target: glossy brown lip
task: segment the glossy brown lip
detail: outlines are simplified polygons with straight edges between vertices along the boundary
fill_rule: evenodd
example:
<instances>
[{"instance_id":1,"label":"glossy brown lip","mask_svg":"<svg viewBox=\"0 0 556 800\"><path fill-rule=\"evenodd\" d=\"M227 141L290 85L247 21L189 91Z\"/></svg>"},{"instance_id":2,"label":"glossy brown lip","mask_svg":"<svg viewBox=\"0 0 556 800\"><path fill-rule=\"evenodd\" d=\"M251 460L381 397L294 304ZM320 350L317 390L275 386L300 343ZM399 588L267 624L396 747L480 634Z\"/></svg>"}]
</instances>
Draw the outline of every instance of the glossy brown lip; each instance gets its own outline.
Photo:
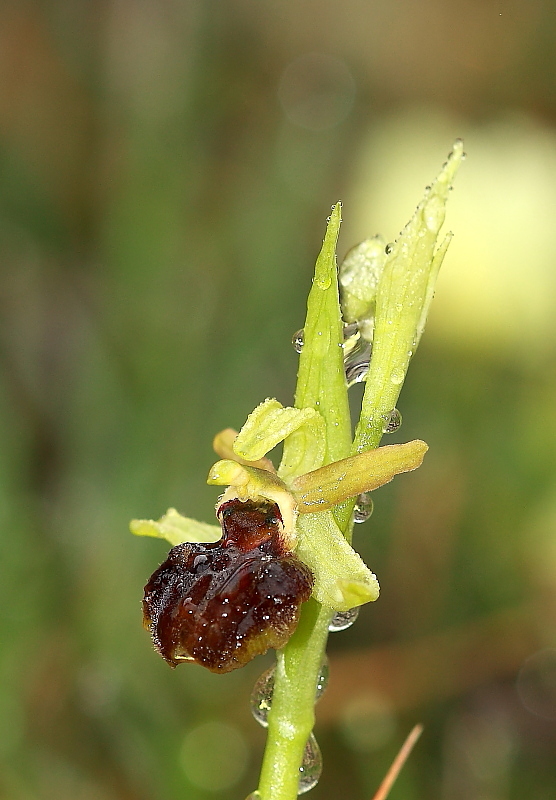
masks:
<instances>
[{"instance_id":1,"label":"glossy brown lip","mask_svg":"<svg viewBox=\"0 0 556 800\"><path fill-rule=\"evenodd\" d=\"M313 581L311 571L292 553L285 549L281 535L280 512L274 503L230 500L219 511L224 536L217 542L208 544L186 543L172 548L166 561L154 572L146 586L143 607L145 626L150 630L155 648L172 667L186 660L192 660L215 672L227 672L239 667L268 649L283 647L296 627L301 603L310 597Z\"/></svg>"}]
</instances>

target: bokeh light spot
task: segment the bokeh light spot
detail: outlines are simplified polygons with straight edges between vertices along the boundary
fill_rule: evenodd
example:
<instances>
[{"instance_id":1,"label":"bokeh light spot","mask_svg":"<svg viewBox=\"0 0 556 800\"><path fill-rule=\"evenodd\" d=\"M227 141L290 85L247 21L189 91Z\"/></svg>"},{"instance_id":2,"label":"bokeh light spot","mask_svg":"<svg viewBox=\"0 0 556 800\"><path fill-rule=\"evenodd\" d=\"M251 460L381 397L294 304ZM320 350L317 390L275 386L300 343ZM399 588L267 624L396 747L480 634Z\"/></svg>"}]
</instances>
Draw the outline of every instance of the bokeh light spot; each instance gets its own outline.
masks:
<instances>
[{"instance_id":1,"label":"bokeh light spot","mask_svg":"<svg viewBox=\"0 0 556 800\"><path fill-rule=\"evenodd\" d=\"M342 733L347 744L354 750L361 752L371 752L377 750L387 743L394 736L396 729L396 720L391 708L381 697L373 694L366 694L355 697L344 709L342 715Z\"/></svg>"},{"instance_id":2,"label":"bokeh light spot","mask_svg":"<svg viewBox=\"0 0 556 800\"><path fill-rule=\"evenodd\" d=\"M189 781L200 789L217 792L227 789L235 785L244 774L248 763L248 745L238 728L219 721L208 721L191 729L185 737L180 754L182 767Z\"/></svg>"},{"instance_id":3,"label":"bokeh light spot","mask_svg":"<svg viewBox=\"0 0 556 800\"><path fill-rule=\"evenodd\" d=\"M556 720L556 649L544 649L534 654L525 661L519 673L516 686L518 694L523 705L530 712L542 718L550 720Z\"/></svg>"}]
</instances>

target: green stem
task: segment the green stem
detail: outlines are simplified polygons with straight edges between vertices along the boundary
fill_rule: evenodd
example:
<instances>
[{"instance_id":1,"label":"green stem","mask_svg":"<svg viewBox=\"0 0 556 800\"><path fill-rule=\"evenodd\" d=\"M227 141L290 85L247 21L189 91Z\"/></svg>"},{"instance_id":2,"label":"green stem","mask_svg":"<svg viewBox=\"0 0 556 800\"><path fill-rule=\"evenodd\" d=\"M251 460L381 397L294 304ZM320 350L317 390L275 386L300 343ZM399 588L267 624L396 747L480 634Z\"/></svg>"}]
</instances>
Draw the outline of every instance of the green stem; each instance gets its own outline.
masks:
<instances>
[{"instance_id":1,"label":"green stem","mask_svg":"<svg viewBox=\"0 0 556 800\"><path fill-rule=\"evenodd\" d=\"M324 656L332 612L312 599L305 605L297 629L286 647L277 654L277 659L272 707L269 719L268 737L263 762L259 790L262 800L292 800L297 797L301 762L305 746L314 726L314 708L316 687Z\"/></svg>"},{"instance_id":2,"label":"green stem","mask_svg":"<svg viewBox=\"0 0 556 800\"><path fill-rule=\"evenodd\" d=\"M272 706L269 715L268 735L258 791L262 800L293 800L297 797L301 763L305 746L313 728L315 692L328 637L328 626L333 612L312 599L304 605L296 631L284 649L278 652ZM341 220L341 207L339 202L332 211L321 251L317 260L312 288L309 295L304 333L304 345L300 357L295 403L296 408L314 407L324 418L326 433L325 464L344 458L349 454L351 445L351 426L343 360L343 332L339 300L335 249ZM304 446L304 439L294 433L285 440L284 461L301 464L302 459L295 456L296 449Z\"/></svg>"}]
</instances>

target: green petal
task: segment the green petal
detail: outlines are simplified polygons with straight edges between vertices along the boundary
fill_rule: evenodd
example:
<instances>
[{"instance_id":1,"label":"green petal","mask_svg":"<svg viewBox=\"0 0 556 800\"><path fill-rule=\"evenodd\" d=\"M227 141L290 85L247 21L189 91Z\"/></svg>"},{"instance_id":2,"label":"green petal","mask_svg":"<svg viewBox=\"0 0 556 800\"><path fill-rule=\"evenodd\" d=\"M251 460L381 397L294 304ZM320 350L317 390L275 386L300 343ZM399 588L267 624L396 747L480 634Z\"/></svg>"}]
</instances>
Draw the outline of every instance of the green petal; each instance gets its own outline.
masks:
<instances>
[{"instance_id":1,"label":"green petal","mask_svg":"<svg viewBox=\"0 0 556 800\"><path fill-rule=\"evenodd\" d=\"M308 513L299 516L297 525L299 540L296 552L301 561L308 565L312 571L315 579L313 595L318 602L337 611L346 611L352 608L377 599L379 594L379 585L375 575L369 570L360 557L347 542L334 520L332 513L328 512Z\"/></svg>"},{"instance_id":2,"label":"green petal","mask_svg":"<svg viewBox=\"0 0 556 800\"><path fill-rule=\"evenodd\" d=\"M220 458L224 460L234 460L240 463L264 469L274 473L276 472L275 468L271 460L267 458L263 458L253 461L248 459L244 459L236 454L233 448L234 443L238 435L237 431L231 428L227 428L216 434L213 440L213 449Z\"/></svg>"},{"instance_id":3,"label":"green petal","mask_svg":"<svg viewBox=\"0 0 556 800\"><path fill-rule=\"evenodd\" d=\"M233 452L241 458L250 461L257 461L284 439L302 427L307 426L308 430L306 436L312 443L312 459L320 459L321 465L324 458L325 441L324 436L324 421L318 412L312 408L299 408L283 407L276 399L267 399L252 412L243 426L233 444Z\"/></svg>"},{"instance_id":4,"label":"green petal","mask_svg":"<svg viewBox=\"0 0 556 800\"><path fill-rule=\"evenodd\" d=\"M130 529L133 534L140 536L148 536L165 539L173 546L186 542L205 543L218 541L223 534L220 526L206 524L190 518L183 517L174 508L170 508L158 521L148 520L131 520Z\"/></svg>"}]
</instances>

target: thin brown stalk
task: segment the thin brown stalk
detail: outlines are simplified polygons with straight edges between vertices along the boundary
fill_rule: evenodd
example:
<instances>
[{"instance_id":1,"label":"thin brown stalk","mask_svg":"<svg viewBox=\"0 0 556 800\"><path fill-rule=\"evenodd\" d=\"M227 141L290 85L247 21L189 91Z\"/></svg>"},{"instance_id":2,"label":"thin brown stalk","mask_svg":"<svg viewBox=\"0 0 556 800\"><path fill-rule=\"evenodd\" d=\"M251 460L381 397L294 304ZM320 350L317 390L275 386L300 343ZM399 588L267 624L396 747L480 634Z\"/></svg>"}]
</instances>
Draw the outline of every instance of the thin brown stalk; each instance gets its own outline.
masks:
<instances>
[{"instance_id":1,"label":"thin brown stalk","mask_svg":"<svg viewBox=\"0 0 556 800\"><path fill-rule=\"evenodd\" d=\"M401 770L423 730L423 726L417 723L411 731L405 741L393 762L380 786L372 800L386 800L389 793Z\"/></svg>"}]
</instances>

